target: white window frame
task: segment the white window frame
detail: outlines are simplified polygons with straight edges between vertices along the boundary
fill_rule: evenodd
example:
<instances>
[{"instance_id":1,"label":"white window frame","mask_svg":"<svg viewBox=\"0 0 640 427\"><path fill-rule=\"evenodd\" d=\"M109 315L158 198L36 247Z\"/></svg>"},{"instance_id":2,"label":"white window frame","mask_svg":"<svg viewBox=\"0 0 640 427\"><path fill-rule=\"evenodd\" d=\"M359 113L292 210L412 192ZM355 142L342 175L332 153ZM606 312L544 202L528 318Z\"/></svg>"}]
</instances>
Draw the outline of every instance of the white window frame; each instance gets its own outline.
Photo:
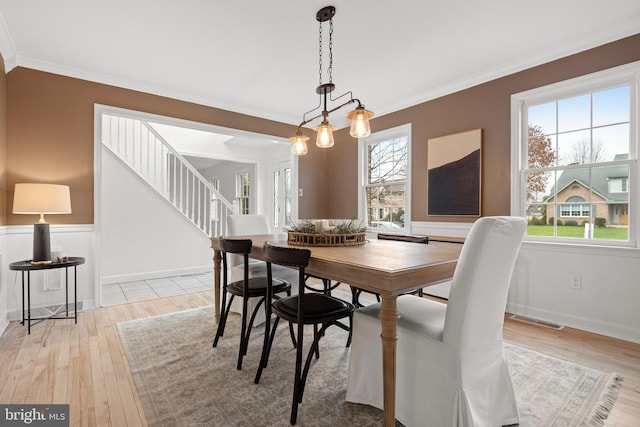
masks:
<instances>
[{"instance_id":1,"label":"white window frame","mask_svg":"<svg viewBox=\"0 0 640 427\"><path fill-rule=\"evenodd\" d=\"M526 185L522 170L527 167L526 149L527 137L527 128L524 124L526 114L524 110L526 105L535 105L606 89L619 85L630 85L630 91L630 141L628 166L629 170L628 184L629 194L629 241L620 241L588 239L570 239L554 237L525 236L525 241L583 246L601 246L638 248L638 230L640 226L640 183L638 177L638 148L640 120L639 106L640 61L523 92L511 96L511 214L526 217Z\"/></svg>"},{"instance_id":2,"label":"white window frame","mask_svg":"<svg viewBox=\"0 0 640 427\"><path fill-rule=\"evenodd\" d=\"M412 160L411 156L412 136L412 132L411 123L376 132L371 134L367 137L358 140L358 178L358 220L365 224L367 219L366 194L365 187L367 184L367 147L371 145L395 138L403 137L407 137L407 175L405 183L405 204L404 227L391 229L387 228L380 229L374 228L368 228L372 232L378 232L404 234L411 234L411 168Z\"/></svg>"},{"instance_id":3,"label":"white window frame","mask_svg":"<svg viewBox=\"0 0 640 427\"><path fill-rule=\"evenodd\" d=\"M248 169L242 169L236 171L235 180L235 188L236 196L235 200L237 205L237 210L238 214L246 214L241 211L241 205L240 199L246 199L249 207L247 214L251 214L251 175ZM241 175L246 175L249 183L249 193L245 196L242 195L241 180Z\"/></svg>"}]
</instances>

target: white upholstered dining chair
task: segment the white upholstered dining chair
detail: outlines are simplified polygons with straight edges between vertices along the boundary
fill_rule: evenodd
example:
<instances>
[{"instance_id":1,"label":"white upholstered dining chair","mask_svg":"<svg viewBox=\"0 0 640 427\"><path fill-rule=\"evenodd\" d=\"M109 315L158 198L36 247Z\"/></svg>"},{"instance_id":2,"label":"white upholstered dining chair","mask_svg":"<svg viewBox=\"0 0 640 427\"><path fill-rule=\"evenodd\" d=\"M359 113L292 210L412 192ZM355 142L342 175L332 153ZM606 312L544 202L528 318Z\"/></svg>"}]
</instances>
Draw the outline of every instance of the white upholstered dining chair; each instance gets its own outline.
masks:
<instances>
[{"instance_id":1,"label":"white upholstered dining chair","mask_svg":"<svg viewBox=\"0 0 640 427\"><path fill-rule=\"evenodd\" d=\"M407 426L499 426L518 423L518 413L513 389L503 352L502 331L508 288L526 226L526 219L518 217L483 217L474 223L465 242L453 277L448 304L411 296L399 296L397 302L399 314L396 365L396 418ZM346 400L383 408L383 388L381 375L382 361L380 337L381 329L378 314L380 303L358 309L353 315L353 333Z\"/></svg>"},{"instance_id":2,"label":"white upholstered dining chair","mask_svg":"<svg viewBox=\"0 0 640 427\"><path fill-rule=\"evenodd\" d=\"M268 216L260 214L248 214L244 215L231 215L227 217L227 236L231 237L242 236L266 234L272 234L272 230L270 226ZM292 294L297 294L298 274L296 270L281 266L273 266L273 276L283 280L291 284ZM239 281L243 280L244 268L241 257L233 256L230 263L229 282ZM266 262L257 260L250 259L248 266L249 268L249 277L264 276L265 278L267 274L266 267ZM242 304L240 300L234 300L230 310L234 312L242 313ZM254 322L254 326L261 325L264 321L264 313L259 311ZM252 298L249 302L249 310L252 311L259 298ZM286 239L286 235L283 235L283 239Z\"/></svg>"}]
</instances>

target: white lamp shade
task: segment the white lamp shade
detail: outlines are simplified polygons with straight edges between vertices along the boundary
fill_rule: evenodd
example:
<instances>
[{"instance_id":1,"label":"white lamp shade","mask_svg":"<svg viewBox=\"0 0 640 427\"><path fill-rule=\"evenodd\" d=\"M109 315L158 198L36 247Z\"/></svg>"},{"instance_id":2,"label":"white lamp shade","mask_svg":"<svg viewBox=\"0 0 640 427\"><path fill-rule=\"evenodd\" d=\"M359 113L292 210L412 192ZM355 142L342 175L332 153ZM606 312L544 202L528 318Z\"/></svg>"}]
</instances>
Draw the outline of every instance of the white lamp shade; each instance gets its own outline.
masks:
<instances>
[{"instance_id":1,"label":"white lamp shade","mask_svg":"<svg viewBox=\"0 0 640 427\"><path fill-rule=\"evenodd\" d=\"M71 214L70 192L69 186L65 185L34 183L17 183L15 186L13 206L13 214Z\"/></svg>"}]
</instances>

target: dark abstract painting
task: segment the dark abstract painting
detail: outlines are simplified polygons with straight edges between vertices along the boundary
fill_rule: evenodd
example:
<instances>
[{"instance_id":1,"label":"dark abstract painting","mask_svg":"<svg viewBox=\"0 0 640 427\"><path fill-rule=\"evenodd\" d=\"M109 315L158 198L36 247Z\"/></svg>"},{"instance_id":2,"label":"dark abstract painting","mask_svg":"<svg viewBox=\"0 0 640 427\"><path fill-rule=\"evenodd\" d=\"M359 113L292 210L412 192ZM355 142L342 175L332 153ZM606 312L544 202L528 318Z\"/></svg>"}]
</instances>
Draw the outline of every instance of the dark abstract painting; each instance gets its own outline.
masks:
<instances>
[{"instance_id":1,"label":"dark abstract painting","mask_svg":"<svg viewBox=\"0 0 640 427\"><path fill-rule=\"evenodd\" d=\"M434 138L428 140L428 214L434 216L481 216L481 152L482 130L476 129L470 131Z\"/></svg>"}]
</instances>

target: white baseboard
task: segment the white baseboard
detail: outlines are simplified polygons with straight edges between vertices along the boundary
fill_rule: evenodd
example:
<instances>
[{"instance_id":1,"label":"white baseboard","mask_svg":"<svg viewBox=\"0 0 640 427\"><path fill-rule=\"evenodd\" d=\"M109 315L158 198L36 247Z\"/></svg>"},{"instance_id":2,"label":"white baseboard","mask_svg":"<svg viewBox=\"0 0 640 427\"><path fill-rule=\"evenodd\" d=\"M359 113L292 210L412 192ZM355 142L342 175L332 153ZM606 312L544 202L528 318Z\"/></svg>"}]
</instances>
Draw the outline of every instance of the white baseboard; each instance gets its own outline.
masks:
<instances>
[{"instance_id":1,"label":"white baseboard","mask_svg":"<svg viewBox=\"0 0 640 427\"><path fill-rule=\"evenodd\" d=\"M0 336L2 335L7 328L9 324L9 321L6 319L0 319Z\"/></svg>"},{"instance_id":2,"label":"white baseboard","mask_svg":"<svg viewBox=\"0 0 640 427\"><path fill-rule=\"evenodd\" d=\"M204 273L213 271L213 262L211 265L203 266L198 266L175 269L154 271L142 272L127 274L107 276L102 277L100 281L101 285L148 280L167 277L179 276Z\"/></svg>"},{"instance_id":3,"label":"white baseboard","mask_svg":"<svg viewBox=\"0 0 640 427\"><path fill-rule=\"evenodd\" d=\"M569 316L563 313L551 311L523 305L510 303L508 302L506 308L506 313L516 314L534 318L558 324L572 328L586 331L640 344L640 329L636 328L632 328L622 325L609 323L578 316Z\"/></svg>"},{"instance_id":4,"label":"white baseboard","mask_svg":"<svg viewBox=\"0 0 640 427\"><path fill-rule=\"evenodd\" d=\"M35 322L33 318L46 316L50 315L51 311L47 310L47 307L58 307L62 304L64 308L64 303L58 303L56 304L50 304L47 306L42 305L38 306L31 306L30 310L32 318L32 327ZM22 318L22 308L14 310L7 312L7 317L9 321L20 321ZM77 301L78 309L78 315L87 309L86 304L82 301ZM73 310L73 301L69 301L69 305L70 315L72 315L71 311ZM60 320L66 320L65 318ZM25 315L26 318L26 312Z\"/></svg>"}]
</instances>

